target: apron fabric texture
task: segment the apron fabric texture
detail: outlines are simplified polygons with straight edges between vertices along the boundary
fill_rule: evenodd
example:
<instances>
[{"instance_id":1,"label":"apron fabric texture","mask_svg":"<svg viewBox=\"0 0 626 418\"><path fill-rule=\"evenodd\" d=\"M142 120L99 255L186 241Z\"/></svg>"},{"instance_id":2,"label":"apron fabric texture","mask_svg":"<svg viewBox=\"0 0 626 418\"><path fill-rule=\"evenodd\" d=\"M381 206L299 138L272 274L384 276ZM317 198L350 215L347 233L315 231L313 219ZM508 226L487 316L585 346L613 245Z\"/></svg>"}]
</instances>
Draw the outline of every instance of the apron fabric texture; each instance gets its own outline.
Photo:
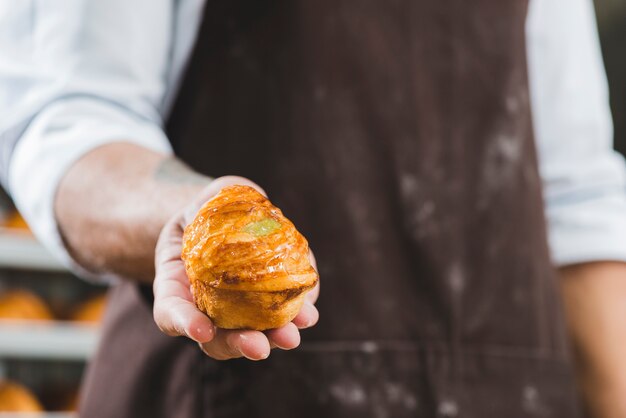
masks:
<instances>
[{"instance_id":1,"label":"apron fabric texture","mask_svg":"<svg viewBox=\"0 0 626 418\"><path fill-rule=\"evenodd\" d=\"M208 0L199 39L167 128L178 155L199 171L213 176L238 174L258 182L309 241L318 261L322 290L318 305L322 318L315 328L303 332L302 347L289 352L274 351L267 361L215 361L204 356L193 342L161 336L153 322L151 290L126 282L113 289L101 347L87 375L81 413L88 418L182 417L250 418L337 417L449 417L482 418L553 417L576 418L579 414L553 268L549 259L530 114L525 55L526 1L396 0Z\"/></svg>"}]
</instances>

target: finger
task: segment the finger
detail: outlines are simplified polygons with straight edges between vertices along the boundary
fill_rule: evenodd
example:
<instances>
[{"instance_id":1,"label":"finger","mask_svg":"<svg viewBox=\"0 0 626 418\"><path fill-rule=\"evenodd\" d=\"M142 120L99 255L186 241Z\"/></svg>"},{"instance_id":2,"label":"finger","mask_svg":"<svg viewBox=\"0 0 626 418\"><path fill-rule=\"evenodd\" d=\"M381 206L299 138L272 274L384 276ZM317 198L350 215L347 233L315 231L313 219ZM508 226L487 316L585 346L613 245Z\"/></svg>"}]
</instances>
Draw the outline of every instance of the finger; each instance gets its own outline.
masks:
<instances>
[{"instance_id":1,"label":"finger","mask_svg":"<svg viewBox=\"0 0 626 418\"><path fill-rule=\"evenodd\" d=\"M198 310L194 303L188 286L173 277L175 276L164 277L162 274L158 274L155 279L153 287L155 298L153 312L154 319L158 327L166 334L172 336L186 336L198 342L208 342L214 337L215 331L214 327L211 321L208 317ZM170 270L173 274L175 270Z\"/></svg>"},{"instance_id":2,"label":"finger","mask_svg":"<svg viewBox=\"0 0 626 418\"><path fill-rule=\"evenodd\" d=\"M292 323L288 323L288 324L280 328L267 331L265 333L270 342L273 347L277 347L284 350L290 350L296 348L301 343L300 334L296 325Z\"/></svg>"},{"instance_id":3,"label":"finger","mask_svg":"<svg viewBox=\"0 0 626 418\"><path fill-rule=\"evenodd\" d=\"M237 176L231 175L226 175L228 176L223 176L216 179L209 185L209 189L215 190L215 193L219 192L223 188L228 186L237 185L244 185L252 187L260 193L266 197L268 196L264 189L257 184L250 180L244 177Z\"/></svg>"},{"instance_id":4,"label":"finger","mask_svg":"<svg viewBox=\"0 0 626 418\"><path fill-rule=\"evenodd\" d=\"M172 336L186 336L198 342L208 342L214 337L215 329L210 319L197 309L193 300L183 263L180 259L180 244L170 242L176 240L175 236L180 234L180 230L176 232L174 223L165 226L157 245L156 264L155 262L156 274L153 284L154 301L153 314L156 325L166 334Z\"/></svg>"},{"instance_id":5,"label":"finger","mask_svg":"<svg viewBox=\"0 0 626 418\"><path fill-rule=\"evenodd\" d=\"M215 333L215 329L210 319L196 309L194 304L182 299L173 297L169 297L156 302L153 311L154 320L161 331L170 336L185 336L197 342L202 343L208 342L212 340Z\"/></svg>"},{"instance_id":6,"label":"finger","mask_svg":"<svg viewBox=\"0 0 626 418\"><path fill-rule=\"evenodd\" d=\"M311 327L316 324L319 318L319 313L315 306L308 301L306 299L300 311L296 317L292 321L298 329L303 329Z\"/></svg>"},{"instance_id":7,"label":"finger","mask_svg":"<svg viewBox=\"0 0 626 418\"><path fill-rule=\"evenodd\" d=\"M171 261L180 260L180 256L182 248L182 241L183 231L178 219L167 223L163 228L158 239L155 251L155 270Z\"/></svg>"},{"instance_id":8,"label":"finger","mask_svg":"<svg viewBox=\"0 0 626 418\"><path fill-rule=\"evenodd\" d=\"M202 350L209 356L218 360L225 360L234 358L245 357L251 360L262 360L267 358L270 353L270 344L267 338L262 332L256 331L235 331L218 329L215 338L208 343L201 344Z\"/></svg>"},{"instance_id":9,"label":"finger","mask_svg":"<svg viewBox=\"0 0 626 418\"><path fill-rule=\"evenodd\" d=\"M320 284L319 279L314 288L307 292L305 296L305 300L312 304L315 304L319 296L320 290Z\"/></svg>"},{"instance_id":10,"label":"finger","mask_svg":"<svg viewBox=\"0 0 626 418\"><path fill-rule=\"evenodd\" d=\"M316 259L311 249L309 249L309 253L308 256L311 264L316 271L317 272L319 273L317 265Z\"/></svg>"},{"instance_id":11,"label":"finger","mask_svg":"<svg viewBox=\"0 0 626 418\"><path fill-rule=\"evenodd\" d=\"M315 287L310 291L306 294L306 299L309 301L313 304L316 302L319 296L320 286L320 284L319 279ZM319 277L319 271L317 266L316 259L311 249L309 249L309 254L308 254L310 262L312 266L318 274Z\"/></svg>"}]
</instances>

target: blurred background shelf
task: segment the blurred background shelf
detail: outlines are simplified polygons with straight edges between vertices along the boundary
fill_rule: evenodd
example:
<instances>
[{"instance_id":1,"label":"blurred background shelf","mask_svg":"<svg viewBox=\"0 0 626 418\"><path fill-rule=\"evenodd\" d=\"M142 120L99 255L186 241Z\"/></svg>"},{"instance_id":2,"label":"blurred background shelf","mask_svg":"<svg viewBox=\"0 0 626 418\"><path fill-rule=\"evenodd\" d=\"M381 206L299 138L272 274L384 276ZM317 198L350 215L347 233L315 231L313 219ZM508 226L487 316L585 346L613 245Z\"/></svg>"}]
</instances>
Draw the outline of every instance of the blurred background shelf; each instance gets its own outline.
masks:
<instances>
[{"instance_id":1,"label":"blurred background shelf","mask_svg":"<svg viewBox=\"0 0 626 418\"><path fill-rule=\"evenodd\" d=\"M43 323L35 321L0 321L0 358L62 360L85 361L90 358L96 347L99 336L99 330L98 326L77 324L64 321L55 321Z\"/></svg>"},{"instance_id":2,"label":"blurred background shelf","mask_svg":"<svg viewBox=\"0 0 626 418\"><path fill-rule=\"evenodd\" d=\"M32 235L26 232L16 231L10 228L4 228L0 227L0 268L5 268L35 270L41 270L53 272L59 272L68 270L60 263L39 243L35 239Z\"/></svg>"}]
</instances>

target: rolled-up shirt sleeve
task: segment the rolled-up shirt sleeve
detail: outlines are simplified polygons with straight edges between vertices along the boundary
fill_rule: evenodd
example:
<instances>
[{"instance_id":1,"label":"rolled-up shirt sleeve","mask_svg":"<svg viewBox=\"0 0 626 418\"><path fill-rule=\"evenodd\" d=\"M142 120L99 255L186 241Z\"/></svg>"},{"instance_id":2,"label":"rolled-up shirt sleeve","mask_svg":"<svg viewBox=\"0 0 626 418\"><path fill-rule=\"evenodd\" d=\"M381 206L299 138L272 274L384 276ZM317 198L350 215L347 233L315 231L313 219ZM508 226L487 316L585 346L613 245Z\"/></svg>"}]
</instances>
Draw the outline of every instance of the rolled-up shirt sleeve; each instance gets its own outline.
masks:
<instances>
[{"instance_id":1,"label":"rolled-up shirt sleeve","mask_svg":"<svg viewBox=\"0 0 626 418\"><path fill-rule=\"evenodd\" d=\"M544 195L550 247L555 264L562 265L604 260L626 261L626 170L623 158L613 150L613 135L608 96L608 91L599 44L592 0L532 0L527 25L529 72L534 123L541 174L544 184Z\"/></svg>"},{"instance_id":2,"label":"rolled-up shirt sleeve","mask_svg":"<svg viewBox=\"0 0 626 418\"><path fill-rule=\"evenodd\" d=\"M162 153L171 153L171 148L162 128L163 105L168 75L173 12L172 0L108 0L0 1L0 179L40 240L60 258L69 264L73 264L62 244L54 216L53 202L58 183L71 165L90 150L110 142L131 142Z\"/></svg>"}]
</instances>

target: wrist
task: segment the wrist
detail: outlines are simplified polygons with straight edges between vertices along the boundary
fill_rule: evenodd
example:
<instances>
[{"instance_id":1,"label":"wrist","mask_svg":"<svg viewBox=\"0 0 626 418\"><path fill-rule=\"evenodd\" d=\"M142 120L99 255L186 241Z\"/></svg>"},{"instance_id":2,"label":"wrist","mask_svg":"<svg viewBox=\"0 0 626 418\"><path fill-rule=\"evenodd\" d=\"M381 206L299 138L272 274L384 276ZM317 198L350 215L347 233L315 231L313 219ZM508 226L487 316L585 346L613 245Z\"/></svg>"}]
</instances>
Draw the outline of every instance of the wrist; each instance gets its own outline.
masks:
<instances>
[{"instance_id":1,"label":"wrist","mask_svg":"<svg viewBox=\"0 0 626 418\"><path fill-rule=\"evenodd\" d=\"M138 146L126 143L112 143L94 150L83 157L71 167L60 182L55 201L55 217L67 251L75 262L94 275L114 276L148 282L153 281L154 269L154 250L158 235L165 222L186 205L210 182L209 178L198 174L173 158Z\"/></svg>"},{"instance_id":2,"label":"wrist","mask_svg":"<svg viewBox=\"0 0 626 418\"><path fill-rule=\"evenodd\" d=\"M626 328L624 320L626 316L626 263L614 262L597 262L577 265L561 269L561 286L563 294L565 310L576 361L577 378L588 407L593 416L600 418L626 417L626 402L622 394L626 392L626 362L623 355L623 348L626 344Z\"/></svg>"}]
</instances>

